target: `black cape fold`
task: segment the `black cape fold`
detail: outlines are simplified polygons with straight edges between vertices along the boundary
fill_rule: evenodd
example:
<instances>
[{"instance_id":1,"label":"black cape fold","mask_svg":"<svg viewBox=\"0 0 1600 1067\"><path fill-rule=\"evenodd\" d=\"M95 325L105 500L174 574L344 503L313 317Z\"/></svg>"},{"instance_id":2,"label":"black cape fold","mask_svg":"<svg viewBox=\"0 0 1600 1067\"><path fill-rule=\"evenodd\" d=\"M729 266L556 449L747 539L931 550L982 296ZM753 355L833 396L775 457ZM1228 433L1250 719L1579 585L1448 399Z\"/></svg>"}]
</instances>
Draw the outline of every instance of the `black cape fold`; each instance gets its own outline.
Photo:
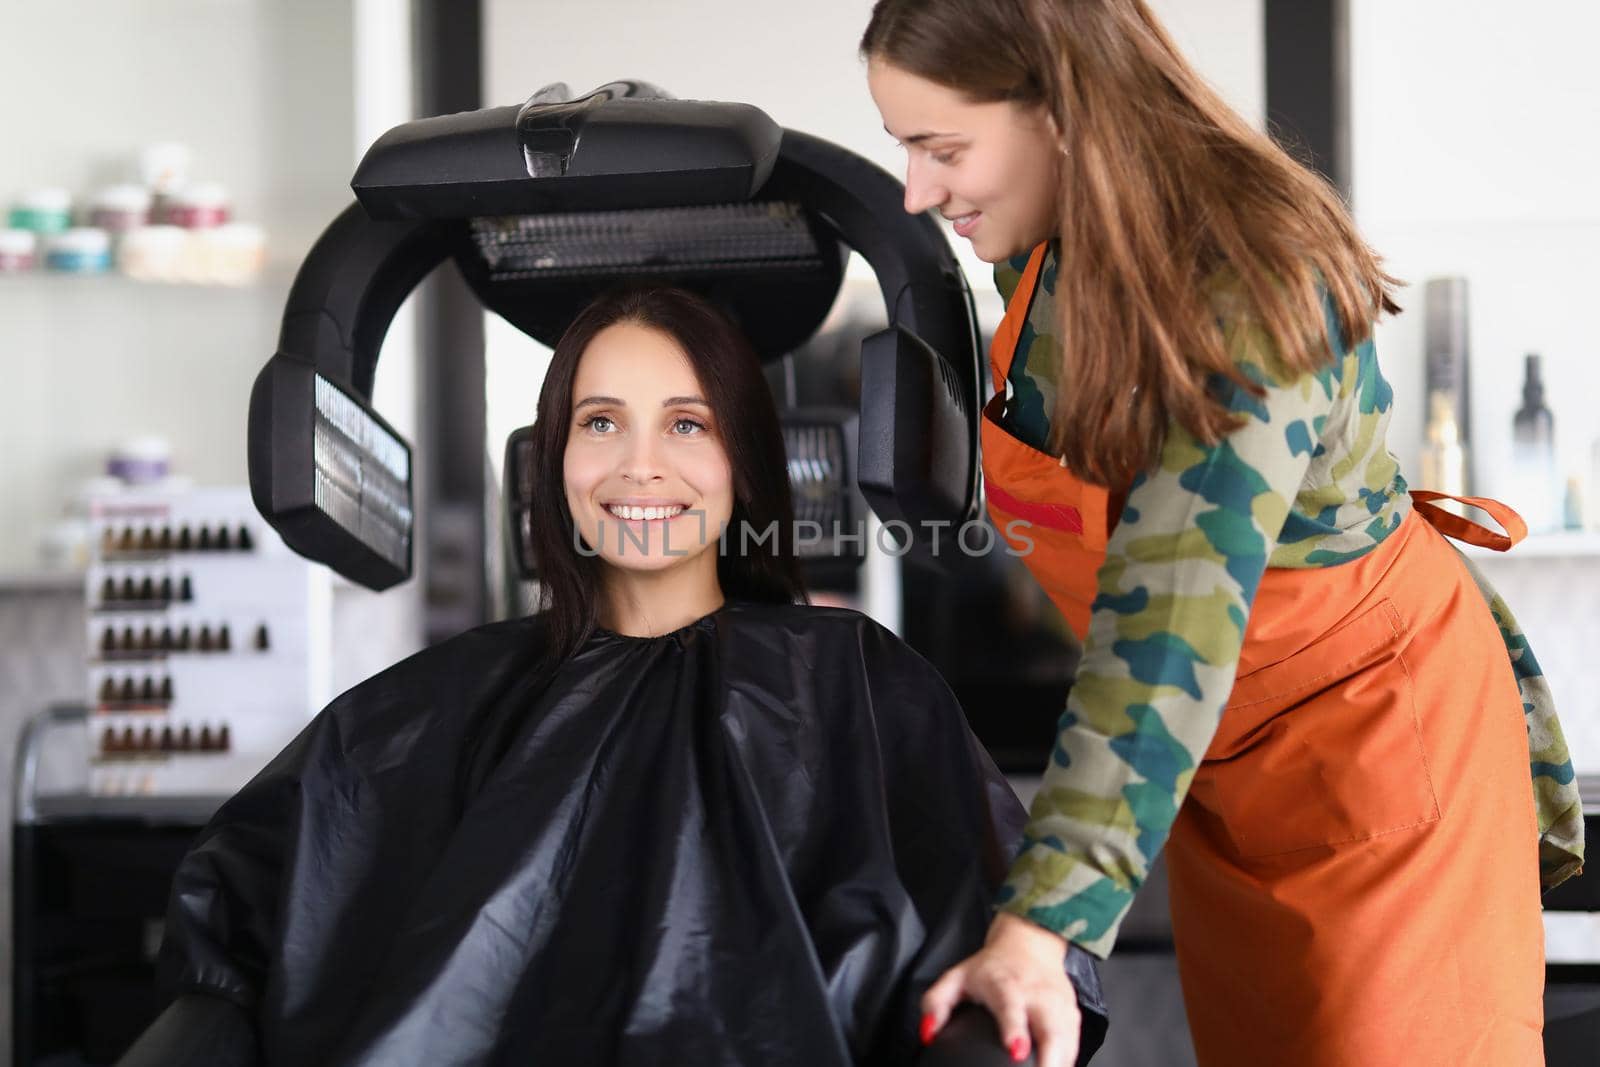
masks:
<instances>
[{"instance_id":1,"label":"black cape fold","mask_svg":"<svg viewBox=\"0 0 1600 1067\"><path fill-rule=\"evenodd\" d=\"M930 982L981 944L1025 815L935 669L890 633L856 612L815 607L732 603L671 635L638 639L600 630L552 675L535 672L541 638L537 616L479 628L412 657L343 694L218 812L183 862L175 879L161 961L171 987L229 997L253 1014L266 1063L292 1065L838 1065L913 1060L919 996ZM1086 1013L1085 1039L1098 1046L1105 1016L1093 960L1075 948L1067 961ZM493 762L483 764L484 737L496 737Z\"/></svg>"}]
</instances>

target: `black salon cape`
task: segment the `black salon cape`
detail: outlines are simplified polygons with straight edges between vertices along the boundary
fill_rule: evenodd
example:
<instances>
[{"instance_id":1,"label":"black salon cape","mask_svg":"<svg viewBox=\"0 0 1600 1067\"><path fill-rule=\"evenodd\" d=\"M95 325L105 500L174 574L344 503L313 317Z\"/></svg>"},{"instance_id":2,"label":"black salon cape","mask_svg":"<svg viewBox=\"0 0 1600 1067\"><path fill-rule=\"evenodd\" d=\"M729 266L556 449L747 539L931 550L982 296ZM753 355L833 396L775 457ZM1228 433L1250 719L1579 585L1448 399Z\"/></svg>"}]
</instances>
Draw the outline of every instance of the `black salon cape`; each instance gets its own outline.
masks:
<instances>
[{"instance_id":1,"label":"black salon cape","mask_svg":"<svg viewBox=\"0 0 1600 1067\"><path fill-rule=\"evenodd\" d=\"M918 997L928 983L979 946L1025 813L968 729L956 701L932 666L862 614L818 607L732 604L668 636L639 639L599 631L550 679L531 671L541 632L537 617L484 626L412 657L345 693L216 814L176 874L161 963L174 988L229 997L254 1014L266 1062L276 1065L805 1065L908 1062L914 1055ZM473 795L460 800L463 753L496 724L506 725L504 753ZM1070 963L1084 1002L1102 1012L1092 961L1076 951Z\"/></svg>"}]
</instances>

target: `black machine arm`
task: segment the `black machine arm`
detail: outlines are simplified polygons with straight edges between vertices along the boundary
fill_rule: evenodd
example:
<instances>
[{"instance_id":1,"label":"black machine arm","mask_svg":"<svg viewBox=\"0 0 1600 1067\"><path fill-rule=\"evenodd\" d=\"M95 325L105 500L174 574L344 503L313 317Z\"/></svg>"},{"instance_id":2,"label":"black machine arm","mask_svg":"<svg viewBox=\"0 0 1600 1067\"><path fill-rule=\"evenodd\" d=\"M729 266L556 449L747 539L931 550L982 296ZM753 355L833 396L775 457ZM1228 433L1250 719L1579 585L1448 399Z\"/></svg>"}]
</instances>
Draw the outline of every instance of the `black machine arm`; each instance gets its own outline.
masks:
<instances>
[{"instance_id":1,"label":"black machine arm","mask_svg":"<svg viewBox=\"0 0 1600 1067\"><path fill-rule=\"evenodd\" d=\"M396 311L416 285L451 254L448 227L435 221L373 222L358 204L350 204L322 234L298 272L286 303L277 353L310 361L321 373L370 401L375 369L382 343Z\"/></svg>"},{"instance_id":2,"label":"black machine arm","mask_svg":"<svg viewBox=\"0 0 1600 1067\"><path fill-rule=\"evenodd\" d=\"M889 328L863 340L858 484L879 518L904 522L912 526L912 548L926 548L926 522L946 522L958 525L977 514L979 472L977 415L981 408L983 363L971 293L961 269L931 214L909 215L903 209L904 186L885 170L841 147L797 131L788 130L779 163L762 195L803 201L873 267L888 313Z\"/></svg>"},{"instance_id":3,"label":"black machine arm","mask_svg":"<svg viewBox=\"0 0 1600 1067\"><path fill-rule=\"evenodd\" d=\"M388 588L410 575L412 552L410 446L370 406L377 357L394 313L417 283L449 255L446 230L436 222L374 222L354 203L325 230L298 272L285 309L278 350L258 375L250 397L247 453L253 501L292 548L373 589Z\"/></svg>"}]
</instances>

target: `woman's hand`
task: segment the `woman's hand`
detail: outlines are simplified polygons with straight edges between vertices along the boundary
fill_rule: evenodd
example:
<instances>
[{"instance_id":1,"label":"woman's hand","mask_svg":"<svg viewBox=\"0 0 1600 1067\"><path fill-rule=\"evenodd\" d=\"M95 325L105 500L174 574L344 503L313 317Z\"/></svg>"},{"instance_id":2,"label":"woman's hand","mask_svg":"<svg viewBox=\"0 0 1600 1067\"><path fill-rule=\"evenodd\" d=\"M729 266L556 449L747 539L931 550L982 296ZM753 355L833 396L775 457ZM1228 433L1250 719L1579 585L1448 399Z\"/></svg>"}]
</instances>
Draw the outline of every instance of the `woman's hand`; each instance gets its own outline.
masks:
<instances>
[{"instance_id":1,"label":"woman's hand","mask_svg":"<svg viewBox=\"0 0 1600 1067\"><path fill-rule=\"evenodd\" d=\"M925 1044L942 1028L957 1004L966 999L985 1005L996 1021L1002 1042L1015 1062L1026 1059L1031 1046L1037 1046L1039 1067L1072 1067L1076 1063L1081 1026L1081 1015L1074 987L1065 972L1067 942L1057 934L1010 913L1000 911L991 925L984 948L946 972L922 997L922 1038Z\"/></svg>"}]
</instances>

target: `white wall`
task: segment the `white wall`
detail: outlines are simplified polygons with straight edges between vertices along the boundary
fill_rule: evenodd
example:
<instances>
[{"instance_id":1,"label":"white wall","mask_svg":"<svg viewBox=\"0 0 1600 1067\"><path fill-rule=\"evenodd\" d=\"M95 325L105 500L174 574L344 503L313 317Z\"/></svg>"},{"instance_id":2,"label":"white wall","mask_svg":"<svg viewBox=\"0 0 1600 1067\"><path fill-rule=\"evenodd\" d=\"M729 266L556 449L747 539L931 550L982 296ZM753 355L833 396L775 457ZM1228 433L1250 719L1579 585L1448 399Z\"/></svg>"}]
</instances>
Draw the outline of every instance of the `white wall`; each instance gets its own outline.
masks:
<instances>
[{"instance_id":1,"label":"white wall","mask_svg":"<svg viewBox=\"0 0 1600 1067\"><path fill-rule=\"evenodd\" d=\"M1479 490L1517 507L1521 494L1509 471L1512 417L1519 404L1524 353L1542 352L1563 471L1585 476L1590 446L1600 434L1600 373L1594 319L1600 275L1595 255L1600 239L1600 70L1592 50L1600 35L1600 5L1582 0L1525 0L1511 8L1493 0L1350 0L1353 194L1358 222L1393 272L1413 283L1399 298L1410 310L1379 327L1380 357L1399 399L1391 443L1408 471L1416 471L1423 424L1423 282L1432 276L1463 275L1470 286L1471 412ZM1592 539L1567 554L1483 559L1484 567L1519 617L1553 685L1580 771L1600 772L1600 689L1593 673L1594 649L1600 642L1600 549Z\"/></svg>"},{"instance_id":2,"label":"white wall","mask_svg":"<svg viewBox=\"0 0 1600 1067\"><path fill-rule=\"evenodd\" d=\"M1472 420L1484 488L1515 503L1516 489L1506 478L1512 413L1520 403L1522 356L1531 350L1543 353L1562 456L1579 474L1600 424L1588 402L1600 389L1600 368L1588 313L1600 278L1593 252L1600 238L1600 73L1591 51L1600 34L1600 5L1576 0L1524 0L1510 18L1504 5L1494 0L1351 0L1353 194L1359 223L1394 271L1415 285L1401 299L1418 313L1401 316L1380 334L1385 360L1403 399L1397 438L1408 466L1421 442L1422 281L1441 274L1465 274L1471 286Z\"/></svg>"},{"instance_id":3,"label":"white wall","mask_svg":"<svg viewBox=\"0 0 1600 1067\"><path fill-rule=\"evenodd\" d=\"M84 660L82 610L70 584L33 583L37 536L59 512L74 482L101 469L108 451L129 436L156 433L172 442L175 469L206 485L245 482L245 416L249 387L276 343L283 305L294 270L321 229L351 200L348 179L366 145L390 126L412 117L409 0L51 0L0 4L0 213L29 186L62 185L79 194L128 178L139 148L154 140L181 140L193 148L196 177L222 180L234 195L238 216L267 226L272 267L259 285L239 290L134 283L118 277L0 276L0 633L6 644L0 675L0 747L7 769L19 724L50 702L81 699ZM381 595L344 585L335 599L335 684L341 690L420 645L420 581ZM413 349L409 312L403 308L384 346L375 390L376 406L405 432L414 433ZM11 1061L10 859L0 854L0 1067ZM11 818L10 772L0 771L0 822Z\"/></svg>"},{"instance_id":4,"label":"white wall","mask_svg":"<svg viewBox=\"0 0 1600 1067\"><path fill-rule=\"evenodd\" d=\"M59 185L81 194L132 176L139 149L152 141L179 140L193 148L195 177L220 180L234 193L238 217L266 224L273 266L260 286L236 291L137 284L118 277L0 276L0 573L31 568L40 531L60 510L71 484L103 467L106 452L128 437L152 432L170 439L176 469L205 484L241 484L246 477L243 430L249 384L276 344L278 321L294 267L322 227L350 200L347 182L353 167L351 2L275 0L271 3L165 0L126 4L92 0L5 4L0 52L0 205L35 185Z\"/></svg>"},{"instance_id":5,"label":"white wall","mask_svg":"<svg viewBox=\"0 0 1600 1067\"><path fill-rule=\"evenodd\" d=\"M1260 126L1264 120L1266 91L1265 77L1264 0L1149 0L1149 5L1172 33L1181 48L1234 108Z\"/></svg>"},{"instance_id":6,"label":"white wall","mask_svg":"<svg viewBox=\"0 0 1600 1067\"><path fill-rule=\"evenodd\" d=\"M814 0L800 3L738 0L490 0L486 4L485 103L502 104L520 101L547 82L564 81L577 93L619 78L640 78L683 98L735 100L759 106L779 123L831 140L900 175L904 156L885 131L866 89L864 68L856 49L872 6L870 0ZM1156 0L1152 4L1200 68L1244 114L1259 122L1265 108L1261 0ZM969 245L951 235L985 314L999 314L987 266L970 254Z\"/></svg>"}]
</instances>

